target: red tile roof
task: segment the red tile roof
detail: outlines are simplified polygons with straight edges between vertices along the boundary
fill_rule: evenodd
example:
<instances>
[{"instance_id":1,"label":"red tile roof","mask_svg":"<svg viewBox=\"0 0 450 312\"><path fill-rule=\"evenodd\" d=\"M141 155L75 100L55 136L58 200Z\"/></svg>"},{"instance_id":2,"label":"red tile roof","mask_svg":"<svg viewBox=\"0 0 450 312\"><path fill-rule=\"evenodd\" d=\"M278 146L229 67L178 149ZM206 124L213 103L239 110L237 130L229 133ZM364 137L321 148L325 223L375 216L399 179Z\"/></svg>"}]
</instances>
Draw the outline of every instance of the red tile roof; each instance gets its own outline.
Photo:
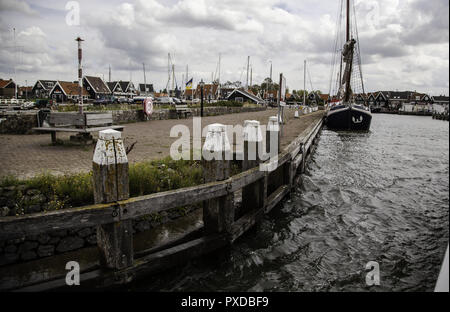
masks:
<instances>
[{"instance_id":1,"label":"red tile roof","mask_svg":"<svg viewBox=\"0 0 450 312\"><path fill-rule=\"evenodd\" d=\"M0 79L0 88L4 88L13 81L12 79L8 80L6 80Z\"/></svg>"}]
</instances>

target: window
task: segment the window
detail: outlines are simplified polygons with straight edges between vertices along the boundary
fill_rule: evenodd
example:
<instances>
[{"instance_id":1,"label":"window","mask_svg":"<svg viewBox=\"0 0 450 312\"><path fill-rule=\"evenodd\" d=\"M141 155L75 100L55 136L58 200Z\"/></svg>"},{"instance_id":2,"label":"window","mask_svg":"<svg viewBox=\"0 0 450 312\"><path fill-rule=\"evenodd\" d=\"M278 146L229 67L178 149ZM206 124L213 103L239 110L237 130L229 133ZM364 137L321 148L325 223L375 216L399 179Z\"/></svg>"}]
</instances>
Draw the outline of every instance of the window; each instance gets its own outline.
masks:
<instances>
[{"instance_id":1,"label":"window","mask_svg":"<svg viewBox=\"0 0 450 312\"><path fill-rule=\"evenodd\" d=\"M243 103L244 100L243 97L236 97L235 100L236 102Z\"/></svg>"}]
</instances>

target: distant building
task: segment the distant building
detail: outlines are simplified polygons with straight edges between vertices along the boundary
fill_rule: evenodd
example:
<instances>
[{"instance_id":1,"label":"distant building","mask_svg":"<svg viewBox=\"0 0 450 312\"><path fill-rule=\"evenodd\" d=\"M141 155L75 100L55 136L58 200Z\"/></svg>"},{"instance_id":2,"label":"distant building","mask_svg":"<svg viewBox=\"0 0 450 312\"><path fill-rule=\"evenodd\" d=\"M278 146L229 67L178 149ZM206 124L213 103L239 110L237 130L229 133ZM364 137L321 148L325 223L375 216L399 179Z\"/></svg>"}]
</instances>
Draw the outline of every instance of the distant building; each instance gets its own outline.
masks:
<instances>
[{"instance_id":1,"label":"distant building","mask_svg":"<svg viewBox=\"0 0 450 312\"><path fill-rule=\"evenodd\" d=\"M15 82L11 79L7 80L0 79L0 97L3 98L14 98L15 96L15 90L16 86Z\"/></svg>"},{"instance_id":2,"label":"distant building","mask_svg":"<svg viewBox=\"0 0 450 312\"><path fill-rule=\"evenodd\" d=\"M219 85L217 84L205 84L203 87L203 96L204 100L210 101L211 100L215 100L219 99L219 94L218 89L219 91ZM200 99L201 95L201 89L200 85L197 85L197 87L194 93L195 98Z\"/></svg>"},{"instance_id":3,"label":"distant building","mask_svg":"<svg viewBox=\"0 0 450 312\"><path fill-rule=\"evenodd\" d=\"M323 103L324 104L328 104L330 100L330 95L328 94L320 94L320 99Z\"/></svg>"},{"instance_id":4,"label":"distant building","mask_svg":"<svg viewBox=\"0 0 450 312\"><path fill-rule=\"evenodd\" d=\"M73 82L57 81L56 83L50 92L49 95L51 99L58 103L65 102L72 102L74 103L79 101L79 97L80 91L78 82ZM83 100L87 100L89 98L89 94L85 87L83 87L82 92Z\"/></svg>"},{"instance_id":5,"label":"distant building","mask_svg":"<svg viewBox=\"0 0 450 312\"><path fill-rule=\"evenodd\" d=\"M49 97L50 92L56 83L58 81L52 80L38 80L33 87L31 92L32 92L34 98L48 99Z\"/></svg>"},{"instance_id":6,"label":"distant building","mask_svg":"<svg viewBox=\"0 0 450 312\"><path fill-rule=\"evenodd\" d=\"M431 99L433 103L432 105L433 107L433 112L436 113L440 114L443 113L447 113L448 115L449 109L449 97L440 95L441 96L433 96Z\"/></svg>"},{"instance_id":7,"label":"distant building","mask_svg":"<svg viewBox=\"0 0 450 312\"><path fill-rule=\"evenodd\" d=\"M188 89L186 90L185 90L183 95L185 99L190 101L194 99L195 89Z\"/></svg>"},{"instance_id":8,"label":"distant building","mask_svg":"<svg viewBox=\"0 0 450 312\"><path fill-rule=\"evenodd\" d=\"M150 96L154 94L154 89L153 84L139 84L138 89L138 94L141 96Z\"/></svg>"},{"instance_id":9,"label":"distant building","mask_svg":"<svg viewBox=\"0 0 450 312\"><path fill-rule=\"evenodd\" d=\"M97 77L89 76L85 76L83 79L83 85L86 89L89 94L89 98L92 99L100 99L109 98L111 94L111 92L108 86L101 78Z\"/></svg>"},{"instance_id":10,"label":"distant building","mask_svg":"<svg viewBox=\"0 0 450 312\"><path fill-rule=\"evenodd\" d=\"M231 101L242 102L240 103L248 102L256 104L263 104L264 100L254 95L253 94L241 89L235 89L227 98L227 100Z\"/></svg>"},{"instance_id":11,"label":"distant building","mask_svg":"<svg viewBox=\"0 0 450 312\"><path fill-rule=\"evenodd\" d=\"M23 99L33 97L32 91L33 87L31 86L22 86L18 88L18 97L23 98Z\"/></svg>"},{"instance_id":12,"label":"distant building","mask_svg":"<svg viewBox=\"0 0 450 312\"><path fill-rule=\"evenodd\" d=\"M108 82L107 84L110 90L112 96L117 97L133 97L137 95L137 91L133 83L129 81L117 81L115 82Z\"/></svg>"}]
</instances>

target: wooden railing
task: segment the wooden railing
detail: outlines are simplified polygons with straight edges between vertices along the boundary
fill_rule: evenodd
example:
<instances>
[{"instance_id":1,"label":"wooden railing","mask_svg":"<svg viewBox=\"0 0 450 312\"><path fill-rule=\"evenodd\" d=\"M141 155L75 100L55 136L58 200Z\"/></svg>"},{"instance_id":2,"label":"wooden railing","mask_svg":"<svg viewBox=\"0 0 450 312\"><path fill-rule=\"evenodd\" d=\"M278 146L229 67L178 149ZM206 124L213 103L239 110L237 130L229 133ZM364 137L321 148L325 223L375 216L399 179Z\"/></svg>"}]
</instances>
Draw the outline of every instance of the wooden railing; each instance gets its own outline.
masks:
<instances>
[{"instance_id":1,"label":"wooden railing","mask_svg":"<svg viewBox=\"0 0 450 312\"><path fill-rule=\"evenodd\" d=\"M244 172L230 177L230 160L203 162L203 168L206 184L143 196L128 199L128 163L119 131L107 130L100 133L94 156L93 171L95 205L21 216L0 218L0 240L6 240L58 230L97 226L97 238L102 269L85 274L85 280L100 279L102 285L108 285L128 282L141 272L154 272L177 264L232 243L255 224L264 214L270 212L293 188L295 175L304 171L306 159L324 122L320 120L310 126L286 148L278 156L278 161L272 171L260 171L260 160L253 161L244 157L242 164ZM133 249L132 219L182 206L203 202L203 211L204 225L202 237L170 243L155 250L150 250L139 253L140 258L136 258ZM233 202L234 192L242 189L242 209L237 216ZM244 144L244 155L247 155L249 146L262 144L261 138L252 139L252 135L247 135ZM278 128L269 126L266 137L273 135L279 136ZM221 146L213 146L214 152L223 153L223 141ZM251 125L243 131L260 131L258 124L255 130ZM214 131L218 132L223 131L215 127ZM270 160L263 164L270 165Z\"/></svg>"}]
</instances>

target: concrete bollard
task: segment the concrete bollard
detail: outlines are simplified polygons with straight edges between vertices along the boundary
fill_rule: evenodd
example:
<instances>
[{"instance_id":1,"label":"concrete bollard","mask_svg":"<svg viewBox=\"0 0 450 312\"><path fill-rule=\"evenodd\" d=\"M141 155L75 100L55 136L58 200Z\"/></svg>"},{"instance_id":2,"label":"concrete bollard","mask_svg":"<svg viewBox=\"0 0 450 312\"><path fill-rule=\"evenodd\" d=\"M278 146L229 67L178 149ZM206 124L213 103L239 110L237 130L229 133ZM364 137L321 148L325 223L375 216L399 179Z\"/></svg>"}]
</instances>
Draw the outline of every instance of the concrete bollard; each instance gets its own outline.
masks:
<instances>
[{"instance_id":1,"label":"concrete bollard","mask_svg":"<svg viewBox=\"0 0 450 312\"><path fill-rule=\"evenodd\" d=\"M95 150L93 160L93 176L94 198L96 204L116 202L117 201L129 199L129 173L128 161L125 148L121 136L121 132L110 129L99 132L99 138ZM97 226L97 242L100 253L100 260L102 265L107 268L116 270L128 267L133 264L133 243L132 220L120 221L120 215L123 213L119 210L117 213L117 222Z\"/></svg>"},{"instance_id":2,"label":"concrete bollard","mask_svg":"<svg viewBox=\"0 0 450 312\"><path fill-rule=\"evenodd\" d=\"M244 158L242 167L244 171L248 170L257 166L258 166L261 161L260 155L261 155L263 137L262 134L259 121L254 121L246 120L244 123L243 135L244 137Z\"/></svg>"},{"instance_id":3,"label":"concrete bollard","mask_svg":"<svg viewBox=\"0 0 450 312\"><path fill-rule=\"evenodd\" d=\"M269 155L271 159L275 157L279 154L280 150L280 128L278 122L278 118L277 116L273 116L269 118L269 120L266 132L266 151ZM274 147L273 149L273 144L276 144L276 150Z\"/></svg>"},{"instance_id":4,"label":"concrete bollard","mask_svg":"<svg viewBox=\"0 0 450 312\"><path fill-rule=\"evenodd\" d=\"M205 183L227 180L230 176L230 167L231 163L230 158L231 149L226 130L226 126L219 124L213 124L208 126L208 131L202 152L203 156L203 177ZM234 194L232 193L225 196L205 201L203 204L203 215L205 235L224 232L230 234L234 220Z\"/></svg>"},{"instance_id":5,"label":"concrete bollard","mask_svg":"<svg viewBox=\"0 0 450 312\"><path fill-rule=\"evenodd\" d=\"M244 151L243 170L245 171L259 166L262 160L261 159L263 144L263 138L259 121L244 121ZM264 207L264 179L242 188L242 208L240 216L244 215L249 212Z\"/></svg>"}]
</instances>

